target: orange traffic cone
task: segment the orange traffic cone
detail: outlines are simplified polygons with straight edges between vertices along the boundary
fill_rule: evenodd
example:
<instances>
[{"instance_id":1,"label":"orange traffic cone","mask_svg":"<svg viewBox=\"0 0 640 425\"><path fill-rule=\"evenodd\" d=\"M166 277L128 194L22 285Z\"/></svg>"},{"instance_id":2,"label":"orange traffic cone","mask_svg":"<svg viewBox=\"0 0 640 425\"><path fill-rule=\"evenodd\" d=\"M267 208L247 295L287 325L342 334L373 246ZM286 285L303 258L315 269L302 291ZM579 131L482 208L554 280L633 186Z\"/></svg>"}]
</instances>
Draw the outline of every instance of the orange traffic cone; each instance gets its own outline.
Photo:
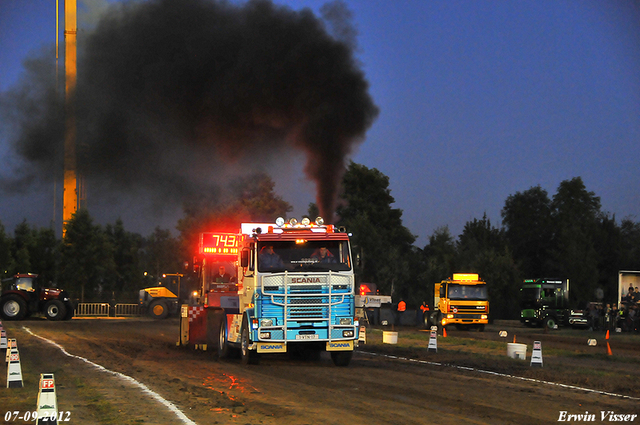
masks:
<instances>
[{"instance_id":1,"label":"orange traffic cone","mask_svg":"<svg viewBox=\"0 0 640 425\"><path fill-rule=\"evenodd\" d=\"M446 327L443 327L443 337L447 337Z\"/></svg>"},{"instance_id":2,"label":"orange traffic cone","mask_svg":"<svg viewBox=\"0 0 640 425\"><path fill-rule=\"evenodd\" d=\"M605 339L608 340L609 338L609 330L607 330Z\"/></svg>"},{"instance_id":3,"label":"orange traffic cone","mask_svg":"<svg viewBox=\"0 0 640 425\"><path fill-rule=\"evenodd\" d=\"M516 336L514 333L513 342L514 343L516 343Z\"/></svg>"},{"instance_id":4,"label":"orange traffic cone","mask_svg":"<svg viewBox=\"0 0 640 425\"><path fill-rule=\"evenodd\" d=\"M607 343L607 351L608 355L612 356L610 355L612 355L612 351L610 347L608 340Z\"/></svg>"}]
</instances>

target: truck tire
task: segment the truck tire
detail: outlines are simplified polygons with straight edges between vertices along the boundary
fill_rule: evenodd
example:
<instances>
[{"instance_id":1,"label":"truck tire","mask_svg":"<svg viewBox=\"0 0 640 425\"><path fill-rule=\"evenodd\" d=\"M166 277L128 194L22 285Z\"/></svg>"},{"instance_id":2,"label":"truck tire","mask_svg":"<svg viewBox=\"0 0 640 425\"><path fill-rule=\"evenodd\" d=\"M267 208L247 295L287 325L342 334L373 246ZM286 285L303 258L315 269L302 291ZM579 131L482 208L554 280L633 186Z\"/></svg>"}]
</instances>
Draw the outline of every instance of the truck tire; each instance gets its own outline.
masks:
<instances>
[{"instance_id":1,"label":"truck tire","mask_svg":"<svg viewBox=\"0 0 640 425\"><path fill-rule=\"evenodd\" d=\"M243 321L241 337L241 362L243 365L254 364L254 365L259 363L259 355L257 351L249 350L250 339L249 336L249 326L246 317Z\"/></svg>"},{"instance_id":2,"label":"truck tire","mask_svg":"<svg viewBox=\"0 0 640 425\"><path fill-rule=\"evenodd\" d=\"M157 300L152 302L149 306L148 312L151 317L155 319L164 319L168 317L169 313L169 308L164 300Z\"/></svg>"},{"instance_id":3,"label":"truck tire","mask_svg":"<svg viewBox=\"0 0 640 425\"><path fill-rule=\"evenodd\" d=\"M348 366L351 360L354 351L331 351L331 357L333 362L335 366L344 367Z\"/></svg>"},{"instance_id":4,"label":"truck tire","mask_svg":"<svg viewBox=\"0 0 640 425\"><path fill-rule=\"evenodd\" d=\"M543 328L554 329L557 323L556 318L552 316L549 316L545 317L542 323Z\"/></svg>"},{"instance_id":5,"label":"truck tire","mask_svg":"<svg viewBox=\"0 0 640 425\"><path fill-rule=\"evenodd\" d=\"M429 318L431 325L432 326L436 326L440 327L441 325L441 317L439 312L437 311L431 312Z\"/></svg>"},{"instance_id":6,"label":"truck tire","mask_svg":"<svg viewBox=\"0 0 640 425\"><path fill-rule=\"evenodd\" d=\"M59 300L50 300L45 304L44 308L44 312L45 316L48 320L57 321L61 320L67 315L67 310L63 302Z\"/></svg>"},{"instance_id":7,"label":"truck tire","mask_svg":"<svg viewBox=\"0 0 640 425\"><path fill-rule=\"evenodd\" d=\"M430 317L430 313L429 311L425 311L423 314L423 327L426 329L430 329L431 323Z\"/></svg>"},{"instance_id":8,"label":"truck tire","mask_svg":"<svg viewBox=\"0 0 640 425\"><path fill-rule=\"evenodd\" d=\"M227 341L228 337L227 332L227 325L226 314L223 314L219 322L218 334L217 353L219 359L224 359L229 357L230 353L230 349L229 345Z\"/></svg>"},{"instance_id":9,"label":"truck tire","mask_svg":"<svg viewBox=\"0 0 640 425\"><path fill-rule=\"evenodd\" d=\"M27 313L27 305L26 301L19 296L14 294L10 294L0 300L0 314L4 320L22 320Z\"/></svg>"}]
</instances>

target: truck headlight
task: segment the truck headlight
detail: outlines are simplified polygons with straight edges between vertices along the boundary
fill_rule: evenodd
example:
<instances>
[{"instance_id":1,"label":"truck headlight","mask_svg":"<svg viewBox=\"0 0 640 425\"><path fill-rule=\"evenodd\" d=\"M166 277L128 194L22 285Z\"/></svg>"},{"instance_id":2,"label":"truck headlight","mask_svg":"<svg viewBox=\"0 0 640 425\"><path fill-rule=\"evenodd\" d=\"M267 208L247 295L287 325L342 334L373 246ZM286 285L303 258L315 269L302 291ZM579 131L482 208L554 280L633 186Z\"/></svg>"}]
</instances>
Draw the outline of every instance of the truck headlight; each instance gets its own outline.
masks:
<instances>
[{"instance_id":1,"label":"truck headlight","mask_svg":"<svg viewBox=\"0 0 640 425\"><path fill-rule=\"evenodd\" d=\"M342 334L344 338L353 337L354 335L354 331L352 330L343 330Z\"/></svg>"},{"instance_id":2,"label":"truck headlight","mask_svg":"<svg viewBox=\"0 0 640 425\"><path fill-rule=\"evenodd\" d=\"M259 338L262 339L271 339L271 332L260 332L259 334Z\"/></svg>"},{"instance_id":3,"label":"truck headlight","mask_svg":"<svg viewBox=\"0 0 640 425\"><path fill-rule=\"evenodd\" d=\"M263 327L269 327L274 325L274 320L271 318L262 318L260 321L260 326Z\"/></svg>"},{"instance_id":4,"label":"truck headlight","mask_svg":"<svg viewBox=\"0 0 640 425\"><path fill-rule=\"evenodd\" d=\"M351 325L352 323L352 318L340 318L339 320L339 324L342 325Z\"/></svg>"},{"instance_id":5,"label":"truck headlight","mask_svg":"<svg viewBox=\"0 0 640 425\"><path fill-rule=\"evenodd\" d=\"M454 317L454 315L452 314L447 314L447 318L449 319L453 319Z\"/></svg>"},{"instance_id":6,"label":"truck headlight","mask_svg":"<svg viewBox=\"0 0 640 425\"><path fill-rule=\"evenodd\" d=\"M484 315L481 315L481 319L484 320L488 319L488 316L486 314L482 314Z\"/></svg>"}]
</instances>

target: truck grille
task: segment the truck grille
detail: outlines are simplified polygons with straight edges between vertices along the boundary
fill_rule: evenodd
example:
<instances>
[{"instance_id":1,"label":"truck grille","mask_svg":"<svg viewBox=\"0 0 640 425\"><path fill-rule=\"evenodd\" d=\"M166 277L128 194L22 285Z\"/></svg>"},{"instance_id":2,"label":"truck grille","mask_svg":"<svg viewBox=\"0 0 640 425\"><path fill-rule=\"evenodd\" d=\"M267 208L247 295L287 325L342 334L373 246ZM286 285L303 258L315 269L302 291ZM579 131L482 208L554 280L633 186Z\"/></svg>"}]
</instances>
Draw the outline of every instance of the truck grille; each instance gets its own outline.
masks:
<instances>
[{"instance_id":1,"label":"truck grille","mask_svg":"<svg viewBox=\"0 0 640 425\"><path fill-rule=\"evenodd\" d=\"M479 314L486 313L486 307L484 306L478 306L472 305L474 306L462 305L450 305L449 311L452 312L456 309L458 314L465 314L463 315L472 314Z\"/></svg>"},{"instance_id":2,"label":"truck grille","mask_svg":"<svg viewBox=\"0 0 640 425\"><path fill-rule=\"evenodd\" d=\"M261 290L255 306L259 309L261 317L276 319L279 327L284 325L285 335L288 331L311 325L316 330L331 328L339 322L339 318L353 317L352 305L353 289L353 277L349 275L329 274L305 275L305 279L313 280L313 283L298 282L302 279L299 275L292 276L287 273L263 276L261 280ZM331 331L331 339L335 337Z\"/></svg>"},{"instance_id":3,"label":"truck grille","mask_svg":"<svg viewBox=\"0 0 640 425\"><path fill-rule=\"evenodd\" d=\"M324 288L322 286L314 285L309 285L311 286L299 287L289 287L288 293L291 294L306 294L323 293L322 289Z\"/></svg>"},{"instance_id":4,"label":"truck grille","mask_svg":"<svg viewBox=\"0 0 640 425\"><path fill-rule=\"evenodd\" d=\"M289 305L298 305L305 304L303 305L314 304L321 304L324 302L326 302L326 298L312 297L306 297L304 298L290 298L289 301Z\"/></svg>"},{"instance_id":5,"label":"truck grille","mask_svg":"<svg viewBox=\"0 0 640 425\"><path fill-rule=\"evenodd\" d=\"M288 319L294 320L299 319L322 319L326 316L325 309L320 307L312 308L302 308L290 307L288 310Z\"/></svg>"}]
</instances>

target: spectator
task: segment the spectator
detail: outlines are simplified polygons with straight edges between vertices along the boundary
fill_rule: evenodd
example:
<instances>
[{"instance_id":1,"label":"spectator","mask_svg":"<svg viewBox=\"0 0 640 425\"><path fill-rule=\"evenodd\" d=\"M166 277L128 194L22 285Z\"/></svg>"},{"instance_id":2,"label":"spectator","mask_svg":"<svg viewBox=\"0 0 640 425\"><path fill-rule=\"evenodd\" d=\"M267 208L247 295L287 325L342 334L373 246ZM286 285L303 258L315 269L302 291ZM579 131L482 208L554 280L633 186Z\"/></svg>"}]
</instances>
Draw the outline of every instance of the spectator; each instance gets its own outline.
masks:
<instances>
[{"instance_id":1,"label":"spectator","mask_svg":"<svg viewBox=\"0 0 640 425\"><path fill-rule=\"evenodd\" d=\"M624 301L631 303L633 303L635 298L634 289L632 286L630 286L627 294L624 298Z\"/></svg>"},{"instance_id":2,"label":"spectator","mask_svg":"<svg viewBox=\"0 0 640 425\"><path fill-rule=\"evenodd\" d=\"M397 310L397 324L400 325L401 323L402 317L404 313L406 310L406 303L402 300L398 303Z\"/></svg>"},{"instance_id":3,"label":"spectator","mask_svg":"<svg viewBox=\"0 0 640 425\"><path fill-rule=\"evenodd\" d=\"M599 313L597 307L597 306L592 303L590 303L587 310L588 312L589 322L590 326L589 327L594 330L598 330L599 317Z\"/></svg>"},{"instance_id":4,"label":"spectator","mask_svg":"<svg viewBox=\"0 0 640 425\"><path fill-rule=\"evenodd\" d=\"M423 323L425 327L428 327L429 323L429 321L430 309L428 304L425 300L420 307L420 312L418 312L418 321Z\"/></svg>"},{"instance_id":5,"label":"spectator","mask_svg":"<svg viewBox=\"0 0 640 425\"><path fill-rule=\"evenodd\" d=\"M420 307L420 309L423 313L431 311L430 310L429 306L427 302L427 301L424 301Z\"/></svg>"},{"instance_id":6,"label":"spectator","mask_svg":"<svg viewBox=\"0 0 640 425\"><path fill-rule=\"evenodd\" d=\"M612 308L610 313L611 329L615 330L618 326L617 322L619 314L618 312L618 308L616 304L614 304Z\"/></svg>"},{"instance_id":7,"label":"spectator","mask_svg":"<svg viewBox=\"0 0 640 425\"><path fill-rule=\"evenodd\" d=\"M597 322L596 329L601 330L599 329L604 329L605 323L605 317L604 310L602 304L598 304L596 307Z\"/></svg>"},{"instance_id":8,"label":"spectator","mask_svg":"<svg viewBox=\"0 0 640 425\"><path fill-rule=\"evenodd\" d=\"M637 313L636 306L629 306L628 309L627 316L625 321L626 325L626 329L630 332L634 331L636 322L637 322Z\"/></svg>"}]
</instances>

